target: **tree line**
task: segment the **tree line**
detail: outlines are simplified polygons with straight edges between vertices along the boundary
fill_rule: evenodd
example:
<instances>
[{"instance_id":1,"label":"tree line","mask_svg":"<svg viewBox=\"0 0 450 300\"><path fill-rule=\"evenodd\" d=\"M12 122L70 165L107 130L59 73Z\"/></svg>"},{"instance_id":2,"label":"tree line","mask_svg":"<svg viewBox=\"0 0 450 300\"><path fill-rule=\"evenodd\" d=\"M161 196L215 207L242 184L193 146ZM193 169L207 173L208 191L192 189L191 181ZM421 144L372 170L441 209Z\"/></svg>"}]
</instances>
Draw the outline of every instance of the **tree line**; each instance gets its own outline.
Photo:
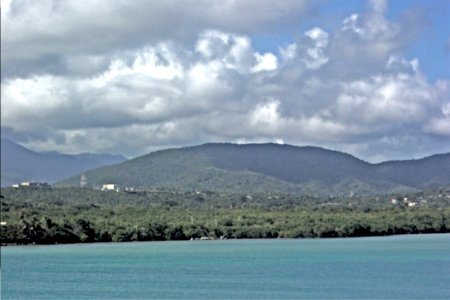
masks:
<instances>
[{"instance_id":1,"label":"tree line","mask_svg":"<svg viewBox=\"0 0 450 300\"><path fill-rule=\"evenodd\" d=\"M219 195L191 193L189 201L193 201L197 204L190 207L178 204L183 202L182 196L172 191L161 192L161 199L149 201L147 196L125 195L113 192L101 192L78 189L70 190L22 191L2 190L3 199L1 199L2 223L0 234L2 244L41 244L107 242L181 240L206 238L213 239L256 238L303 238L377 236L397 234L428 233L443 233L450 232L450 207L446 205L442 207L425 207L411 208L378 203L352 205L354 199L331 204L325 201L319 202L315 205L307 199L302 205L296 200L284 203L273 202L273 195L267 196L234 195L227 198L232 205L215 206L213 198ZM261 199L270 199L272 202L261 203ZM176 204L167 203L171 198Z\"/></svg>"}]
</instances>

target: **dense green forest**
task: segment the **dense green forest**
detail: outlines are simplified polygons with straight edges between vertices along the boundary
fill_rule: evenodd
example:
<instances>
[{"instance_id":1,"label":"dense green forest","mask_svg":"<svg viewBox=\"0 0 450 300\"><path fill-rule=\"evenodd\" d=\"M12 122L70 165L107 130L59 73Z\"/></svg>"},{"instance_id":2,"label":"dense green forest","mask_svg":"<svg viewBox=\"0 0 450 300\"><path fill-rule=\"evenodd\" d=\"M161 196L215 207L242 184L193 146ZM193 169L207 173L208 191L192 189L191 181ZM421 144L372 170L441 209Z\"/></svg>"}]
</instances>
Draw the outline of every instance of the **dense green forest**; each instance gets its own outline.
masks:
<instances>
[{"instance_id":1,"label":"dense green forest","mask_svg":"<svg viewBox=\"0 0 450 300\"><path fill-rule=\"evenodd\" d=\"M76 188L7 188L1 190L1 240L2 244L44 244L90 242L169 240L211 238L290 238L313 237L346 237L419 233L450 232L450 193L448 188L412 194L402 194L360 198L353 197L343 198L316 198L296 195L273 193L235 194L204 192L182 192L165 189L142 191L134 191L130 193Z\"/></svg>"},{"instance_id":2,"label":"dense green forest","mask_svg":"<svg viewBox=\"0 0 450 300\"><path fill-rule=\"evenodd\" d=\"M123 163L84 172L88 186L93 187L109 183L117 184L123 187L154 188L168 188L186 191L197 189L219 192L229 192L240 193L277 191L287 193L322 196L347 196L354 194L369 196L384 193L391 193L405 191L417 191L429 188L434 188L450 183L450 153L433 156L417 160L394 161L377 164L371 164L344 153L316 147L302 147L274 144L206 144L204 145L158 151L129 160ZM80 174L57 183L61 187L78 187L80 180Z\"/></svg>"}]
</instances>

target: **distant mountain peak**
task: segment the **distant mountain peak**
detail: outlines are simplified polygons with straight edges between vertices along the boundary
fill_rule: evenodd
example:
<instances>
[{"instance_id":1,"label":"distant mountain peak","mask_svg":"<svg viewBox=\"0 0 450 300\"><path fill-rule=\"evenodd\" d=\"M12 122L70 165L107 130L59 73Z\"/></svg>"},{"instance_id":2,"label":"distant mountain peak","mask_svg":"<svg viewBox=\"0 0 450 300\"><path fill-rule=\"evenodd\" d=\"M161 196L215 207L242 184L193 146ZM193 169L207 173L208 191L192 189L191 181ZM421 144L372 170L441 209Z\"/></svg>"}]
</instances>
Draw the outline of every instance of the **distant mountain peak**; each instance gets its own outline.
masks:
<instances>
[{"instance_id":1,"label":"distant mountain peak","mask_svg":"<svg viewBox=\"0 0 450 300\"><path fill-rule=\"evenodd\" d=\"M88 153L81 155L76 155L64 154L52 151L52 152L39 153L26 148L7 139L1 138L1 186L6 186L26 181L35 181L52 183L85 171L108 165L120 163L126 160L124 157L115 155L105 154L92 154Z\"/></svg>"}]
</instances>

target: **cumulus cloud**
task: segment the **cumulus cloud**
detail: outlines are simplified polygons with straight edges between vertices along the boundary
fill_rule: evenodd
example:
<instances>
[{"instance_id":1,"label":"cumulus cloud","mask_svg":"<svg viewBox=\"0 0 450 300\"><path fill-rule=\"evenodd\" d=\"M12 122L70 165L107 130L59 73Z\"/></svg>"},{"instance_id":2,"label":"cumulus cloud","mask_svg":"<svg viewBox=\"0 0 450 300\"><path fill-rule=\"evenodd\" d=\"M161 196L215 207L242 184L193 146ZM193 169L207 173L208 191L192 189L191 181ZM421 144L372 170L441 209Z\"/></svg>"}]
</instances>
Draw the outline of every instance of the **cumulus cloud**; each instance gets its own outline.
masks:
<instances>
[{"instance_id":1,"label":"cumulus cloud","mask_svg":"<svg viewBox=\"0 0 450 300\"><path fill-rule=\"evenodd\" d=\"M278 107L280 104L280 102L276 100L271 101L266 103L258 104L256 108L251 112L250 117L250 121L252 126L261 126L262 132L270 132L276 131L279 125L280 121L280 115L278 111Z\"/></svg>"},{"instance_id":2,"label":"cumulus cloud","mask_svg":"<svg viewBox=\"0 0 450 300\"><path fill-rule=\"evenodd\" d=\"M43 0L45 1L16 0L14 1L2 1L1 33L2 37L2 76L27 76L28 72L39 73L66 74L77 75L102 71L105 66L101 61L128 50L133 51L138 48L170 39L186 46L198 37L198 33L206 29L213 29L247 35L273 30L286 26L299 24L302 18L309 12L311 5L309 0L251 1L218 0L184 1L182 5L178 1L136 0L132 2L124 0L111 1L103 0L93 2L84 0L64 1ZM73 60L89 63L92 59L99 61L96 65L89 64L91 68L79 70Z\"/></svg>"},{"instance_id":3,"label":"cumulus cloud","mask_svg":"<svg viewBox=\"0 0 450 300\"><path fill-rule=\"evenodd\" d=\"M143 154L156 149L209 142L282 142L300 145L312 144L342 150L373 161L390 158L402 158L450 150L450 102L448 77L433 83L422 73L419 60L402 56L402 50L408 42L408 28L399 21L390 20L385 16L389 5L384 1L369 1L367 11L352 14L342 20L341 27L329 31L317 25L299 34L297 40L279 47L278 51L258 51L253 44L254 34L274 28L297 24L310 6L307 1L207 1L194 5L172 1L120 1L108 2L98 1L91 5L82 1L22 1L13 1L4 11L2 2L2 61L1 118L2 132L37 150L55 150L72 153L88 151L121 153L131 156Z\"/></svg>"},{"instance_id":4,"label":"cumulus cloud","mask_svg":"<svg viewBox=\"0 0 450 300\"><path fill-rule=\"evenodd\" d=\"M362 39L365 40L376 40L379 42L389 40L397 36L401 31L398 25L387 20L385 16L387 8L387 2L384 0L368 0L369 11L363 16L357 14L353 14L345 19L344 18L342 30L346 31L347 30L351 31Z\"/></svg>"},{"instance_id":5,"label":"cumulus cloud","mask_svg":"<svg viewBox=\"0 0 450 300\"><path fill-rule=\"evenodd\" d=\"M305 33L305 36L311 40L312 46L306 49L306 55L307 59L305 61L307 67L313 69L317 69L319 68L328 61L328 57L326 57L323 53L328 44L328 35L325 31L320 28L313 28Z\"/></svg>"}]
</instances>

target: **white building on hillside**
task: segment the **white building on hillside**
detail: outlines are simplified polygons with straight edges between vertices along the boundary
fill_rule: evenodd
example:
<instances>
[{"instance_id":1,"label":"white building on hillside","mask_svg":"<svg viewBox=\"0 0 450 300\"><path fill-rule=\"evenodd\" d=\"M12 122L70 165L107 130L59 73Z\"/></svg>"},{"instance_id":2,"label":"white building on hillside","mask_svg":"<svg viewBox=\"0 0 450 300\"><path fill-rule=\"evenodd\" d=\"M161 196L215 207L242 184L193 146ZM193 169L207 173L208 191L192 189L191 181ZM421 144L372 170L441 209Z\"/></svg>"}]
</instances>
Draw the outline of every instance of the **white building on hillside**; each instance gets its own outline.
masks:
<instances>
[{"instance_id":1,"label":"white building on hillside","mask_svg":"<svg viewBox=\"0 0 450 300\"><path fill-rule=\"evenodd\" d=\"M117 185L113 184L103 184L101 190L104 191L119 191L119 189Z\"/></svg>"}]
</instances>

